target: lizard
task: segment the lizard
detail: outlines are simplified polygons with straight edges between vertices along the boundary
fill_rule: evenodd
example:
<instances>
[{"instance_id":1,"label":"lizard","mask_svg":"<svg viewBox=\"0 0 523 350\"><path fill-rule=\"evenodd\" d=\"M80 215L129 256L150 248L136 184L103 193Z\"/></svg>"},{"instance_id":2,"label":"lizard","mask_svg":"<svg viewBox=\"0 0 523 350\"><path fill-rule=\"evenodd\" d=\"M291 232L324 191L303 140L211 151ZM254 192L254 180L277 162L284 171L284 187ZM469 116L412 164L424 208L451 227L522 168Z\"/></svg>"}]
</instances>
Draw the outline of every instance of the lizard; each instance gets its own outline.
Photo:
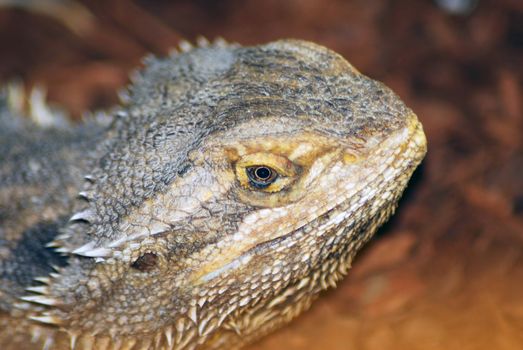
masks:
<instances>
[{"instance_id":1,"label":"lizard","mask_svg":"<svg viewBox=\"0 0 523 350\"><path fill-rule=\"evenodd\" d=\"M254 47L202 39L196 46L182 41L180 48L165 58L149 57L131 77L131 82L121 95L121 104L109 112L109 122L90 120L74 125L53 122L52 112L38 113L52 117L28 120L9 94L1 94L0 105L0 349L238 349L286 324L310 306L323 290L334 287L347 273L356 254L391 215L412 174L426 153L426 138L417 116L386 85L364 76L340 55L318 44L291 38Z\"/></svg>"}]
</instances>

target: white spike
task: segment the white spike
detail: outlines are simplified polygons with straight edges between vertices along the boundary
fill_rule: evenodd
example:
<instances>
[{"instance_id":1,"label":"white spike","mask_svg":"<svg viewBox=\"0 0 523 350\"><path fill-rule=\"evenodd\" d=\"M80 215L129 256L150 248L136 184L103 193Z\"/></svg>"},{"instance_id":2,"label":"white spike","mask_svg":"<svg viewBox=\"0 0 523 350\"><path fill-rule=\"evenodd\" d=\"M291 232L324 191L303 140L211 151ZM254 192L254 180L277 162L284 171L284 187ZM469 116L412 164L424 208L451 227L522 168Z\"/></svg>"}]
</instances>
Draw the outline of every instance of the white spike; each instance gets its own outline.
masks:
<instances>
[{"instance_id":1,"label":"white spike","mask_svg":"<svg viewBox=\"0 0 523 350\"><path fill-rule=\"evenodd\" d=\"M54 279L56 279L60 277L60 274L58 273L52 272L48 274Z\"/></svg>"},{"instance_id":2,"label":"white spike","mask_svg":"<svg viewBox=\"0 0 523 350\"><path fill-rule=\"evenodd\" d=\"M218 325L221 325L224 321L231 313L231 312L235 310L235 307L233 306L230 307L222 311L221 311L220 315L221 314L218 320Z\"/></svg>"},{"instance_id":3,"label":"white spike","mask_svg":"<svg viewBox=\"0 0 523 350\"><path fill-rule=\"evenodd\" d=\"M217 319L215 318L211 318L208 323L206 329L203 330L202 335L203 337L207 336L217 328Z\"/></svg>"},{"instance_id":4,"label":"white spike","mask_svg":"<svg viewBox=\"0 0 523 350\"><path fill-rule=\"evenodd\" d=\"M198 319L197 310L197 306L193 305L195 306L191 306L188 312L188 315L190 319L195 323L193 324L197 324Z\"/></svg>"},{"instance_id":5,"label":"white spike","mask_svg":"<svg viewBox=\"0 0 523 350\"><path fill-rule=\"evenodd\" d=\"M184 334L185 326L185 319L184 317L180 317L176 322L175 324L177 335L181 335Z\"/></svg>"},{"instance_id":6,"label":"white spike","mask_svg":"<svg viewBox=\"0 0 523 350\"><path fill-rule=\"evenodd\" d=\"M308 278L303 278L298 284L296 288L297 289L299 290L307 286L308 284L309 286L310 278L306 277Z\"/></svg>"},{"instance_id":7,"label":"white spike","mask_svg":"<svg viewBox=\"0 0 523 350\"><path fill-rule=\"evenodd\" d=\"M128 236L125 236L117 240L113 241L106 245L110 248L113 248L118 246L122 244L128 240Z\"/></svg>"},{"instance_id":8,"label":"white spike","mask_svg":"<svg viewBox=\"0 0 523 350\"><path fill-rule=\"evenodd\" d=\"M29 316L30 319L35 321L47 324L54 325L60 325L61 321L61 320L55 317L49 315L45 315L43 316Z\"/></svg>"},{"instance_id":9,"label":"white spike","mask_svg":"<svg viewBox=\"0 0 523 350\"><path fill-rule=\"evenodd\" d=\"M107 247L112 248L119 246L126 242L138 239L139 238L148 236L151 232L148 230L144 230L141 232L139 232L135 234L127 236L125 236L117 240L113 241L108 244L107 243Z\"/></svg>"},{"instance_id":10,"label":"white spike","mask_svg":"<svg viewBox=\"0 0 523 350\"><path fill-rule=\"evenodd\" d=\"M57 248L61 246L60 242L59 242L55 240L51 241L45 244L45 247L50 248Z\"/></svg>"},{"instance_id":11,"label":"white spike","mask_svg":"<svg viewBox=\"0 0 523 350\"><path fill-rule=\"evenodd\" d=\"M29 98L29 117L38 125L45 127L49 127L57 124L57 117L49 107L46 102L46 92L44 88L40 87L36 87L31 90Z\"/></svg>"},{"instance_id":12,"label":"white spike","mask_svg":"<svg viewBox=\"0 0 523 350\"><path fill-rule=\"evenodd\" d=\"M82 198L86 200L89 200L90 199L89 197L89 193L86 191L82 191L78 193L78 195L81 199Z\"/></svg>"},{"instance_id":13,"label":"white spike","mask_svg":"<svg viewBox=\"0 0 523 350\"><path fill-rule=\"evenodd\" d=\"M185 334L185 332L176 332L176 338L175 342L177 346L177 349L182 349L182 347L180 347L180 343L181 343ZM176 327L177 329L179 328L177 327Z\"/></svg>"},{"instance_id":14,"label":"white spike","mask_svg":"<svg viewBox=\"0 0 523 350\"><path fill-rule=\"evenodd\" d=\"M232 329L237 335L241 337L242 336L241 329L237 323L231 320L228 324L228 328Z\"/></svg>"},{"instance_id":15,"label":"white spike","mask_svg":"<svg viewBox=\"0 0 523 350\"><path fill-rule=\"evenodd\" d=\"M90 209L86 209L86 210L81 211L74 214L69 220L70 222L77 221L85 221L90 222L94 220L95 216L94 212Z\"/></svg>"},{"instance_id":16,"label":"white spike","mask_svg":"<svg viewBox=\"0 0 523 350\"><path fill-rule=\"evenodd\" d=\"M70 253L70 250L68 248L62 247L57 247L59 248L55 248L55 251L59 253L66 254Z\"/></svg>"},{"instance_id":17,"label":"white spike","mask_svg":"<svg viewBox=\"0 0 523 350\"><path fill-rule=\"evenodd\" d=\"M172 329L171 327L167 327L164 332L167 342L168 347L171 348L173 347L173 340L172 333Z\"/></svg>"},{"instance_id":18,"label":"white spike","mask_svg":"<svg viewBox=\"0 0 523 350\"><path fill-rule=\"evenodd\" d=\"M224 48L228 46L228 45L227 41L223 38L222 37L218 37L214 39L213 45L220 48Z\"/></svg>"},{"instance_id":19,"label":"white spike","mask_svg":"<svg viewBox=\"0 0 523 350\"><path fill-rule=\"evenodd\" d=\"M57 235L54 240L57 241L65 241L69 239L70 238L69 234L65 233L62 233L64 234Z\"/></svg>"},{"instance_id":20,"label":"white spike","mask_svg":"<svg viewBox=\"0 0 523 350\"><path fill-rule=\"evenodd\" d=\"M212 315L201 320L198 326L198 334L201 336L203 336L205 332L206 329L205 329L208 324L208 322L212 319Z\"/></svg>"},{"instance_id":21,"label":"white spike","mask_svg":"<svg viewBox=\"0 0 523 350\"><path fill-rule=\"evenodd\" d=\"M19 299L30 302L37 303L44 305L52 306L57 305L61 302L53 298L40 295L37 295L33 296L23 296Z\"/></svg>"},{"instance_id":22,"label":"white spike","mask_svg":"<svg viewBox=\"0 0 523 350\"><path fill-rule=\"evenodd\" d=\"M49 277L39 276L41 277L38 277L34 278L35 281L40 282L47 285L50 284L51 281Z\"/></svg>"},{"instance_id":23,"label":"white spike","mask_svg":"<svg viewBox=\"0 0 523 350\"><path fill-rule=\"evenodd\" d=\"M191 51L193 48L193 46L189 41L185 40L181 40L179 43L180 50L185 53Z\"/></svg>"},{"instance_id":24,"label":"white spike","mask_svg":"<svg viewBox=\"0 0 523 350\"><path fill-rule=\"evenodd\" d=\"M84 174L84 178L87 182L88 181L92 183L96 180L95 179L94 175L90 174L86 174L85 176Z\"/></svg>"},{"instance_id":25,"label":"white spike","mask_svg":"<svg viewBox=\"0 0 523 350\"><path fill-rule=\"evenodd\" d=\"M94 249L96 243L93 241L91 241L78 248L73 251L74 254L83 255L84 252Z\"/></svg>"},{"instance_id":26,"label":"white spike","mask_svg":"<svg viewBox=\"0 0 523 350\"><path fill-rule=\"evenodd\" d=\"M70 338L70 350L75 350L78 337L79 336L75 333L70 332L69 334Z\"/></svg>"},{"instance_id":27,"label":"white spike","mask_svg":"<svg viewBox=\"0 0 523 350\"><path fill-rule=\"evenodd\" d=\"M111 255L112 251L113 250L102 247L94 248L95 243L94 242L90 242L74 250L72 253L78 255L89 257L107 257Z\"/></svg>"},{"instance_id":28,"label":"white spike","mask_svg":"<svg viewBox=\"0 0 523 350\"><path fill-rule=\"evenodd\" d=\"M227 317L229 315L226 313L222 314L221 314L218 320L218 325L221 326L221 325Z\"/></svg>"},{"instance_id":29,"label":"white spike","mask_svg":"<svg viewBox=\"0 0 523 350\"><path fill-rule=\"evenodd\" d=\"M205 296L200 298L199 297L198 304L201 308L206 304L207 300L207 299Z\"/></svg>"},{"instance_id":30,"label":"white spike","mask_svg":"<svg viewBox=\"0 0 523 350\"><path fill-rule=\"evenodd\" d=\"M48 294L49 292L49 290L47 286L30 286L32 287L28 287L24 290L31 292L43 294Z\"/></svg>"},{"instance_id":31,"label":"white spike","mask_svg":"<svg viewBox=\"0 0 523 350\"><path fill-rule=\"evenodd\" d=\"M100 258L108 257L112 255L112 250L105 248L101 247L88 251L86 251L81 254L76 254L78 255L82 255L87 257Z\"/></svg>"},{"instance_id":32,"label":"white spike","mask_svg":"<svg viewBox=\"0 0 523 350\"><path fill-rule=\"evenodd\" d=\"M206 38L202 36L198 36L196 40L198 46L201 47L208 47L210 43Z\"/></svg>"}]
</instances>

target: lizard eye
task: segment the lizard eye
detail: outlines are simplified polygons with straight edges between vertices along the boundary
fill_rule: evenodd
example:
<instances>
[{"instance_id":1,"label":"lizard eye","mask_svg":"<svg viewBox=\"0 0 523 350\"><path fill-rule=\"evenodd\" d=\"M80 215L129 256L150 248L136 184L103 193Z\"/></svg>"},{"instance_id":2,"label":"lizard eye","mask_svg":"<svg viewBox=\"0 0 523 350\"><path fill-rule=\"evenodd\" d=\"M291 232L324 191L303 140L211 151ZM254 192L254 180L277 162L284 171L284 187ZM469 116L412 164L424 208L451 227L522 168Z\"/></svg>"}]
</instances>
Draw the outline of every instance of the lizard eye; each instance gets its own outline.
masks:
<instances>
[{"instance_id":1,"label":"lizard eye","mask_svg":"<svg viewBox=\"0 0 523 350\"><path fill-rule=\"evenodd\" d=\"M234 165L237 178L242 189L248 191L249 195L254 196L260 196L274 194L288 188L297 178L299 169L287 158L280 155L267 152L259 152L246 155L239 159Z\"/></svg>"},{"instance_id":2,"label":"lizard eye","mask_svg":"<svg viewBox=\"0 0 523 350\"><path fill-rule=\"evenodd\" d=\"M261 189L266 188L276 180L278 176L278 172L270 167L263 165L258 165L254 166L250 166L245 168L250 185L256 188Z\"/></svg>"}]
</instances>

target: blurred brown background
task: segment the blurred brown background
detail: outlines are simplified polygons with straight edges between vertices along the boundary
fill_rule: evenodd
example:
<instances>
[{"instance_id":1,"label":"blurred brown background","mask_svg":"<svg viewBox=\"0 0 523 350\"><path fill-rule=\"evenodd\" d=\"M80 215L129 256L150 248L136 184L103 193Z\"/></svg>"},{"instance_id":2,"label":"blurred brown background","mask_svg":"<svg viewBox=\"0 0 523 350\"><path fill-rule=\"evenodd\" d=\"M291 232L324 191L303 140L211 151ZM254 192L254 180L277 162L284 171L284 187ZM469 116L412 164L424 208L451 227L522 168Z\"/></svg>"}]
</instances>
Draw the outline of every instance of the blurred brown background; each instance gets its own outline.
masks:
<instances>
[{"instance_id":1,"label":"blurred brown background","mask_svg":"<svg viewBox=\"0 0 523 350\"><path fill-rule=\"evenodd\" d=\"M249 348L255 350L355 349L359 350L410 349L523 349L523 0L480 0L473 6L474 0L391 0L137 1L0 0L0 17L0 81L6 82L19 77L29 86L39 84L47 88L51 102L62 105L77 118L84 110L106 108L117 102L116 90L127 82L127 75L147 52L164 55L183 37L193 41L199 34L211 38L218 36L244 44L256 44L284 37L295 37L314 41L338 51L364 73L389 85L416 111L425 127L429 142L429 153L421 169L417 171L396 215L357 259L349 275L337 289L325 293L312 309L289 326ZM465 5L464 9L451 8L452 3Z\"/></svg>"}]
</instances>

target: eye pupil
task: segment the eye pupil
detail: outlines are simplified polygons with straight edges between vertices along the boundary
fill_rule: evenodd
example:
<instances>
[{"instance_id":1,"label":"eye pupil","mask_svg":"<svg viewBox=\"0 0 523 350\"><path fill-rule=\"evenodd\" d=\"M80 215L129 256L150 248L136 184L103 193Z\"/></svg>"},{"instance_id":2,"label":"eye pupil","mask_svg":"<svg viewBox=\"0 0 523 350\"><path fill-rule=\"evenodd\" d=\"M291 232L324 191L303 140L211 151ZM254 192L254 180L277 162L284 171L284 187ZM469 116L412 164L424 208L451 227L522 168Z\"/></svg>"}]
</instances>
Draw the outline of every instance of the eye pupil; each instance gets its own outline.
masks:
<instances>
[{"instance_id":1,"label":"eye pupil","mask_svg":"<svg viewBox=\"0 0 523 350\"><path fill-rule=\"evenodd\" d=\"M256 188L262 189L267 187L277 179L278 173L270 167L261 165L263 166L255 166L247 167L246 170L249 181L252 186Z\"/></svg>"},{"instance_id":2,"label":"eye pupil","mask_svg":"<svg viewBox=\"0 0 523 350\"><path fill-rule=\"evenodd\" d=\"M270 178L272 172L271 169L270 169L266 167L258 167L255 171L256 176L260 179L265 180L269 178Z\"/></svg>"}]
</instances>

